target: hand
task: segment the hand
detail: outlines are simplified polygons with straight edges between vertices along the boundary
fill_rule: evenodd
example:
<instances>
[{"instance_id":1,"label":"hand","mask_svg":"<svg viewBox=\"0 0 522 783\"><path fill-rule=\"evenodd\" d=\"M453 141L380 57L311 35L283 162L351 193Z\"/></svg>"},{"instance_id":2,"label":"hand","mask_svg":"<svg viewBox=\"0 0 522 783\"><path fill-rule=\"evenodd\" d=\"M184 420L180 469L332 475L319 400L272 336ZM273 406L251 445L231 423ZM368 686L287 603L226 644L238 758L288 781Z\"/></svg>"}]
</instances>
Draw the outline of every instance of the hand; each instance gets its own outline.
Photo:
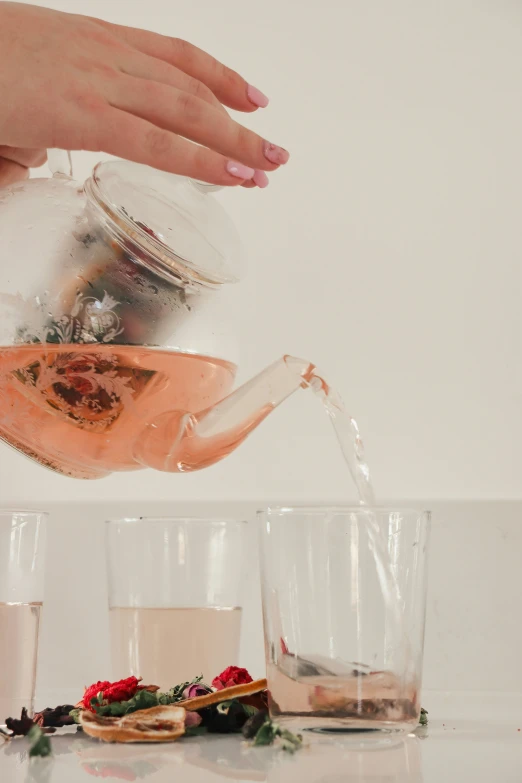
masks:
<instances>
[{"instance_id":1,"label":"hand","mask_svg":"<svg viewBox=\"0 0 522 783\"><path fill-rule=\"evenodd\" d=\"M45 163L47 155L45 150L37 150L13 148L0 145L0 187L6 186L29 177L29 169L32 167L39 167Z\"/></svg>"},{"instance_id":2,"label":"hand","mask_svg":"<svg viewBox=\"0 0 522 783\"><path fill-rule=\"evenodd\" d=\"M265 96L236 73L185 41L84 17L18 3L0 1L0 185L27 176L28 167L43 164L47 148L98 151L218 185L267 186L266 172L274 171L290 157L286 150L270 143L232 119L223 106L248 113L269 104Z\"/></svg>"}]
</instances>

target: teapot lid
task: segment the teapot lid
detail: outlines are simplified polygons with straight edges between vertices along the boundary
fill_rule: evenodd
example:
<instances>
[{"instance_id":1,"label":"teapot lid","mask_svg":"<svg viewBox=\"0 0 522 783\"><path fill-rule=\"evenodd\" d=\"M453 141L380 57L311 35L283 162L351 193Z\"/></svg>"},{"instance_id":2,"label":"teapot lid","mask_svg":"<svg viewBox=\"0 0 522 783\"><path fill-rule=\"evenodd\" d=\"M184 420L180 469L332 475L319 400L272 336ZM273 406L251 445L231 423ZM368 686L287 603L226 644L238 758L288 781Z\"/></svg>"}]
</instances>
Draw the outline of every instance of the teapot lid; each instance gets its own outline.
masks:
<instances>
[{"instance_id":1,"label":"teapot lid","mask_svg":"<svg viewBox=\"0 0 522 783\"><path fill-rule=\"evenodd\" d=\"M241 276L243 253L239 236L231 219L226 211L210 193L216 187L157 170L142 165L118 160L98 164L94 169L90 184L102 206L113 216L124 230L148 249L158 254L165 270L183 274L187 272L203 283L214 285L237 282Z\"/></svg>"}]
</instances>

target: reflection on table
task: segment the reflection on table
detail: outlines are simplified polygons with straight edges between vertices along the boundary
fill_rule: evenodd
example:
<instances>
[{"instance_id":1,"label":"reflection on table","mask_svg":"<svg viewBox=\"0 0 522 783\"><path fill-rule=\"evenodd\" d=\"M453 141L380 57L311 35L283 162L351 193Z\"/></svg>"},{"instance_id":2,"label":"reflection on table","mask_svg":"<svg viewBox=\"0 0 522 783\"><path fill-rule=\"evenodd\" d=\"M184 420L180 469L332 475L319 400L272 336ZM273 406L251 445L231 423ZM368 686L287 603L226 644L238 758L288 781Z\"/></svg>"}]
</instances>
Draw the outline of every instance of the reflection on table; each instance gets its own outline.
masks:
<instances>
[{"instance_id":1,"label":"reflection on table","mask_svg":"<svg viewBox=\"0 0 522 783\"><path fill-rule=\"evenodd\" d=\"M65 732L52 736L53 758L29 760L27 740L16 739L0 746L0 778L11 783L81 783L93 778L129 782L145 780L149 783L163 783L181 780L185 783L207 783L214 780L263 781L270 783L285 783L294 779L304 783L422 783L419 738L412 735L402 738L391 735L340 734L336 735L306 735L304 748L292 756L276 748L252 747L238 735L228 736L216 735L183 740L172 744L134 745L103 744L78 733Z\"/></svg>"}]
</instances>

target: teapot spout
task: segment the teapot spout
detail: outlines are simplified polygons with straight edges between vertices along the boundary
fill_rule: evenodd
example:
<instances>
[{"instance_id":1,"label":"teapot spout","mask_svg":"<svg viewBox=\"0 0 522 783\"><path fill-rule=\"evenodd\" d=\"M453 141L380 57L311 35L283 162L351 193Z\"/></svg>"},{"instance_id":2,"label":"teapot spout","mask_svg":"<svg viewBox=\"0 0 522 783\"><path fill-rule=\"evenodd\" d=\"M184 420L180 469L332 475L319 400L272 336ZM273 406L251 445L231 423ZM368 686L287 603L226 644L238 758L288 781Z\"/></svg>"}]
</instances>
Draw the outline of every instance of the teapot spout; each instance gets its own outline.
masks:
<instances>
[{"instance_id":1,"label":"teapot spout","mask_svg":"<svg viewBox=\"0 0 522 783\"><path fill-rule=\"evenodd\" d=\"M282 402L301 387L305 388L313 376L315 366L307 361L286 355L212 407L195 414L178 411L164 413L152 422L140 436L134 455L137 461L144 466L167 472L186 472L198 470L218 462L229 454Z\"/></svg>"}]
</instances>

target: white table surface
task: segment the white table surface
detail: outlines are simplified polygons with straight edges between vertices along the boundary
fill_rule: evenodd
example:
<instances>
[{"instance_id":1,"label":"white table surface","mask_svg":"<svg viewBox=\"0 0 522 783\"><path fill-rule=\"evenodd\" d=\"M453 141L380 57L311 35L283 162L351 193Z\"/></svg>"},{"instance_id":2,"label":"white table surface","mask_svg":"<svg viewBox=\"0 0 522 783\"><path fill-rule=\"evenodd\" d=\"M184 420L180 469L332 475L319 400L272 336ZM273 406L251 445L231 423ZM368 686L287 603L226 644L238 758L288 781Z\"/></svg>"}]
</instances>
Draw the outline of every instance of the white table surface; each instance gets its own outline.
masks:
<instances>
[{"instance_id":1,"label":"white table surface","mask_svg":"<svg viewBox=\"0 0 522 783\"><path fill-rule=\"evenodd\" d=\"M327 737L307 736L307 746L293 756L271 748L251 748L237 735L191 738L164 745L108 745L88 738L84 735L67 733L53 736L54 756L48 759L28 759L26 739L17 739L0 746L0 783L86 783L97 777L101 780L146 781L150 783L196 783L228 780L315 783L438 783L442 781L464 783L520 783L522 779L522 734L515 718L495 721L467 718L447 721L433 720L427 729L399 740L388 738L382 746L376 747L375 740L369 742L360 735Z\"/></svg>"}]
</instances>

